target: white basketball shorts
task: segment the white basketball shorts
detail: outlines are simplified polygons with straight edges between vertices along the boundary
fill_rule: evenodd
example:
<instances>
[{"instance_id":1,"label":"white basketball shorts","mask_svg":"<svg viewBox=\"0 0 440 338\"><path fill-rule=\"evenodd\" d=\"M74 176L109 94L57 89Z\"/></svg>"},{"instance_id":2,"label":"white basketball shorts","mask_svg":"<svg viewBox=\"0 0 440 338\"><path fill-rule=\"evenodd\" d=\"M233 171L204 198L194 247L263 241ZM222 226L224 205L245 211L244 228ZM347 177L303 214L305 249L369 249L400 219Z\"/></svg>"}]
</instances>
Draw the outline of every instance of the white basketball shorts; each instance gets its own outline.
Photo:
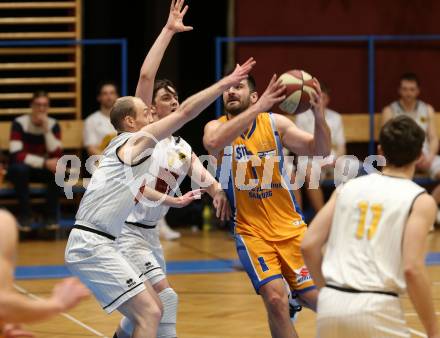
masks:
<instances>
[{"instance_id":1,"label":"white basketball shorts","mask_svg":"<svg viewBox=\"0 0 440 338\"><path fill-rule=\"evenodd\" d=\"M98 234L78 229L73 229L70 234L66 248L65 255L65 262L67 267L73 275L77 277L89 288L106 312L110 313L116 309L122 304L145 289L143 274L121 254L115 241Z\"/></svg>"}]
</instances>

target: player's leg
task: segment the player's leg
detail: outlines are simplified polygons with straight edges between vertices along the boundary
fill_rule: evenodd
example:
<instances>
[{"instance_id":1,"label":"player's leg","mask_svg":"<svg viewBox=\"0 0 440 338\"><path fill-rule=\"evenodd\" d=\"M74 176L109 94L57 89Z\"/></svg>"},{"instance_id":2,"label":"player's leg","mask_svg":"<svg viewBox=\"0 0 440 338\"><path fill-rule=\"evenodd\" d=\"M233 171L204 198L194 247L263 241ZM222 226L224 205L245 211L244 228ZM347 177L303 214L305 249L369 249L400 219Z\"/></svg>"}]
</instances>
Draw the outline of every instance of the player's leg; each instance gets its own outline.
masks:
<instances>
[{"instance_id":1,"label":"player's leg","mask_svg":"<svg viewBox=\"0 0 440 338\"><path fill-rule=\"evenodd\" d=\"M158 330L159 323L162 316L162 309L160 301L158 301L155 292L149 283L147 281L145 290L131 298L127 301L118 307L118 311L121 312L131 325L131 335L127 333L119 326L116 335L117 338L139 338L141 337L156 338Z\"/></svg>"},{"instance_id":2,"label":"player's leg","mask_svg":"<svg viewBox=\"0 0 440 338\"><path fill-rule=\"evenodd\" d=\"M107 313L119 310L133 322L134 329L132 337L156 337L156 333L162 313L161 312L160 302L151 286L139 277L140 273L132 267L130 263L121 255L115 242L100 235L76 229L72 229L67 245L65 259L66 265L73 274L78 277L90 289Z\"/></svg>"},{"instance_id":3,"label":"player's leg","mask_svg":"<svg viewBox=\"0 0 440 338\"><path fill-rule=\"evenodd\" d=\"M295 330L290 319L288 301L288 295L282 277L280 263L275 250L271 244L259 238L251 236L247 236L235 235L238 255L243 266L252 282L255 289L262 297L268 313L269 325L273 337L297 337Z\"/></svg>"},{"instance_id":4,"label":"player's leg","mask_svg":"<svg viewBox=\"0 0 440 338\"><path fill-rule=\"evenodd\" d=\"M315 286L307 268L305 265L300 249L300 245L304 235L305 229L304 232L293 238L277 243L276 248L280 258L282 273L291 290L297 297L300 304L309 308L314 311L316 311L317 305L318 292Z\"/></svg>"},{"instance_id":5,"label":"player's leg","mask_svg":"<svg viewBox=\"0 0 440 338\"><path fill-rule=\"evenodd\" d=\"M283 278L277 278L260 287L259 292L262 297L268 314L269 324L272 336L278 338L287 338L298 337L290 319L288 297Z\"/></svg>"},{"instance_id":6,"label":"player's leg","mask_svg":"<svg viewBox=\"0 0 440 338\"><path fill-rule=\"evenodd\" d=\"M124 256L129 258L130 262L137 267L137 269L152 286L155 292L157 298L162 303L163 309L163 314L159 324L157 335L158 338L173 338L177 336L176 327L178 297L176 292L172 289L165 275L165 261L159 239L157 229L148 230L148 233L144 233L143 237L136 236L134 232L125 231L130 227L123 229L123 233L118 242L120 249ZM120 326L121 330L127 335L132 332L132 324L125 316L121 321ZM119 337L117 338L125 338L125 336Z\"/></svg>"}]
</instances>

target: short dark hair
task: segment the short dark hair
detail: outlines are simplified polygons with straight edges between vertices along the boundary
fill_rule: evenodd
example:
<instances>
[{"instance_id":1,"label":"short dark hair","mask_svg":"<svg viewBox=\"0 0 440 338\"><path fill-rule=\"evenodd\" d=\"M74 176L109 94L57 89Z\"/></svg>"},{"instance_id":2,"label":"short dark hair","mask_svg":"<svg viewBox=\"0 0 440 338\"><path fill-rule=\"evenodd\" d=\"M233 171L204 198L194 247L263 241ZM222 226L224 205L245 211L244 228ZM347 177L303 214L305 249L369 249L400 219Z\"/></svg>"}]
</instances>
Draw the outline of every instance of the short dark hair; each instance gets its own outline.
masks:
<instances>
[{"instance_id":1,"label":"short dark hair","mask_svg":"<svg viewBox=\"0 0 440 338\"><path fill-rule=\"evenodd\" d=\"M154 103L156 95L159 90L163 88L164 89L168 92L174 95L174 94L178 96L176 87L172 81L168 79L160 79L155 82L153 90L153 95L152 100ZM169 87L173 89L174 91L174 93L169 90Z\"/></svg>"},{"instance_id":2,"label":"short dark hair","mask_svg":"<svg viewBox=\"0 0 440 338\"><path fill-rule=\"evenodd\" d=\"M256 90L256 81L254 77L250 74L249 74L247 78L248 86L250 90L250 92L255 92Z\"/></svg>"},{"instance_id":3,"label":"short dark hair","mask_svg":"<svg viewBox=\"0 0 440 338\"><path fill-rule=\"evenodd\" d=\"M50 101L49 95L47 91L43 90L37 90L39 91L35 91L33 94L31 102L33 102L37 99L41 97L45 97Z\"/></svg>"},{"instance_id":4,"label":"short dark hair","mask_svg":"<svg viewBox=\"0 0 440 338\"><path fill-rule=\"evenodd\" d=\"M411 72L406 72L401 75L399 83L401 83L403 81L408 81L415 82L419 87L419 80L416 74Z\"/></svg>"},{"instance_id":5,"label":"short dark hair","mask_svg":"<svg viewBox=\"0 0 440 338\"><path fill-rule=\"evenodd\" d=\"M111 122L114 127L118 132L123 131L123 126L122 122L126 116L130 116L134 118L136 117L136 113L135 104L132 96L126 96L117 99L110 112L110 118Z\"/></svg>"},{"instance_id":6,"label":"short dark hair","mask_svg":"<svg viewBox=\"0 0 440 338\"><path fill-rule=\"evenodd\" d=\"M379 143L383 151L388 164L390 164L399 167L405 166L418 159L422 152L422 148L425 140L425 132L412 118L402 115L389 120L381 129L379 139Z\"/></svg>"},{"instance_id":7,"label":"short dark hair","mask_svg":"<svg viewBox=\"0 0 440 338\"><path fill-rule=\"evenodd\" d=\"M99 83L97 87L97 95L100 95L103 88L103 87L108 86L112 86L114 87L117 94L119 94L119 92L118 87L116 83L112 81L105 80L100 82Z\"/></svg>"}]
</instances>

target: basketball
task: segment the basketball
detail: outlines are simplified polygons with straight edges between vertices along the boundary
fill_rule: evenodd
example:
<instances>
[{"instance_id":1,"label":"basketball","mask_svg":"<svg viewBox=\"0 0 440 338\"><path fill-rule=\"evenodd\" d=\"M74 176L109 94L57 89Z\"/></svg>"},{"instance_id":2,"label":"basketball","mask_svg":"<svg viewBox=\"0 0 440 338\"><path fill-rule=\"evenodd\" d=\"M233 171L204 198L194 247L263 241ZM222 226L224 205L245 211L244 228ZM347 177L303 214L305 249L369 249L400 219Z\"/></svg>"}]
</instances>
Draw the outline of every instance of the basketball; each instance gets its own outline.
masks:
<instances>
[{"instance_id":1,"label":"basketball","mask_svg":"<svg viewBox=\"0 0 440 338\"><path fill-rule=\"evenodd\" d=\"M291 70L282 74L280 78L286 87L286 99L278 106L282 111L288 114L298 114L306 111L311 108L310 100L313 92L316 94L315 86L312 76L303 70Z\"/></svg>"}]
</instances>

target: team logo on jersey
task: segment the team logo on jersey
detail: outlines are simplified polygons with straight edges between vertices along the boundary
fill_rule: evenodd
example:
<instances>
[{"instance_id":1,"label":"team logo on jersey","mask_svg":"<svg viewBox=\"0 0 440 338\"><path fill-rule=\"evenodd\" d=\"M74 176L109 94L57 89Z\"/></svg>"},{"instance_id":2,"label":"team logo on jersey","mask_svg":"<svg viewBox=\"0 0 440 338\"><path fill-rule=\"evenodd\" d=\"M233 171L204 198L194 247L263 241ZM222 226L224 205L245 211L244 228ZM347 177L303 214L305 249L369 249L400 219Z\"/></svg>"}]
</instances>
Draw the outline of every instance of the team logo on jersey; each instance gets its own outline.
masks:
<instances>
[{"instance_id":1,"label":"team logo on jersey","mask_svg":"<svg viewBox=\"0 0 440 338\"><path fill-rule=\"evenodd\" d=\"M244 145L236 145L235 148L235 157L237 161L244 160L246 161L250 158L249 157L253 155Z\"/></svg>"},{"instance_id":2,"label":"team logo on jersey","mask_svg":"<svg viewBox=\"0 0 440 338\"><path fill-rule=\"evenodd\" d=\"M420 118L420 122L424 124L427 123L427 118L425 116L421 116Z\"/></svg>"},{"instance_id":3,"label":"team logo on jersey","mask_svg":"<svg viewBox=\"0 0 440 338\"><path fill-rule=\"evenodd\" d=\"M294 270L294 271L296 275L296 281L297 285L300 285L311 280L311 276L307 267L305 266L304 266L299 269Z\"/></svg>"}]
</instances>

